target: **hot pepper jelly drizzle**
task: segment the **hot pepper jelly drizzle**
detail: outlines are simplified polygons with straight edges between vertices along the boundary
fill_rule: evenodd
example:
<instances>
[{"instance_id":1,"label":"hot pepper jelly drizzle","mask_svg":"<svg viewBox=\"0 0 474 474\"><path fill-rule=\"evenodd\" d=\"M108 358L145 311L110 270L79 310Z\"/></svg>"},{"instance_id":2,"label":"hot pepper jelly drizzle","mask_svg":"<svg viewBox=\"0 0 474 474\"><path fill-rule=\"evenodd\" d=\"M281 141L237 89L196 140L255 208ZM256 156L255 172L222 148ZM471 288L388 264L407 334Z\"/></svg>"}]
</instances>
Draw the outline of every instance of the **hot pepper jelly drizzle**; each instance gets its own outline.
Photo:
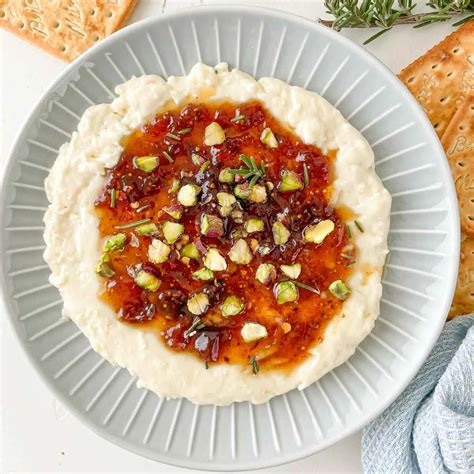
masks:
<instances>
[{"instance_id":1,"label":"hot pepper jelly drizzle","mask_svg":"<svg viewBox=\"0 0 474 474\"><path fill-rule=\"evenodd\" d=\"M164 113L125 140L123 152L117 165L108 171L103 189L96 202L100 233L104 240L103 253L96 270L103 279L103 298L114 310L121 321L159 332L169 349L196 354L207 362L249 364L254 373L261 369L290 368L306 357L308 349L320 340L324 325L340 310L342 302L351 292L345 284L355 258L355 251L342 215L329 205L331 174L331 160L314 146L306 145L280 123L258 102L247 103L191 104Z\"/></svg>"}]
</instances>

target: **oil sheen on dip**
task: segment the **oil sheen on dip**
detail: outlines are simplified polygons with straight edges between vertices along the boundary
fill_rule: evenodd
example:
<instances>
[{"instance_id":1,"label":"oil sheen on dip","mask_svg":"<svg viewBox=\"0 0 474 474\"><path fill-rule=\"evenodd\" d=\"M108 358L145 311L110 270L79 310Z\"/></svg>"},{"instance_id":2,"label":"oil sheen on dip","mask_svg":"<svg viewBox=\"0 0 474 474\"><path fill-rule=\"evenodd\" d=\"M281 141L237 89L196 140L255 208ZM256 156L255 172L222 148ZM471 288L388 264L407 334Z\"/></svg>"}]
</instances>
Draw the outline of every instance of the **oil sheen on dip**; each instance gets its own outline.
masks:
<instances>
[{"instance_id":1,"label":"oil sheen on dip","mask_svg":"<svg viewBox=\"0 0 474 474\"><path fill-rule=\"evenodd\" d=\"M139 330L156 331L170 350L187 352L201 358L206 367L216 363L250 365L254 373L274 369L291 369L307 357L309 349L321 342L324 327L340 309L351 291L346 284L356 258L352 235L364 233L364 228L346 208L330 206L334 153L323 154L316 146L305 144L257 101L242 103L201 101L170 109L124 139L123 151L117 164L108 170L104 186L95 203L103 252L97 268L103 284L101 297L112 307L120 321Z\"/></svg>"}]
</instances>

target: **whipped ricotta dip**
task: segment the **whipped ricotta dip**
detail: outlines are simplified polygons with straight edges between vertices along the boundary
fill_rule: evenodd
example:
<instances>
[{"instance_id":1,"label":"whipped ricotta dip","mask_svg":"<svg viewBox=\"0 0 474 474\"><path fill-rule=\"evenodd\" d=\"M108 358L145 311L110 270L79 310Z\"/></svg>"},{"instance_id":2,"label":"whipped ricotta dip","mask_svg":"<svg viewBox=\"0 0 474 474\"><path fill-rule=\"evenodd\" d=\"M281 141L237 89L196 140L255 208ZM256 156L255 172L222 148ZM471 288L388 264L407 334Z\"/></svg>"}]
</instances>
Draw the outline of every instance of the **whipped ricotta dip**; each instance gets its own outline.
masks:
<instances>
[{"instance_id":1,"label":"whipped ricotta dip","mask_svg":"<svg viewBox=\"0 0 474 474\"><path fill-rule=\"evenodd\" d=\"M135 77L116 87L117 96L111 103L92 106L84 114L69 143L63 145L45 184L50 205L44 217L46 249L44 256L52 271L49 281L59 289L64 302L63 315L74 322L89 340L92 348L114 365L126 368L137 377L138 385L151 390L163 397L173 398L184 397L198 404L228 405L236 401L265 402L271 398L296 388L303 389L349 358L372 329L378 315L382 290L381 279L386 256L391 198L375 172L373 152L366 140L342 115L338 110L317 94L272 78L255 79L250 75L222 64L212 67L197 63L187 76L171 77L167 80L155 75ZM353 243L357 251L357 260L347 282L352 294L343 303L341 311L333 317L325 327L322 340L309 349L309 356L289 372L276 370L262 371L257 375L239 365L215 364L208 371L198 358L186 353L175 352L166 347L159 335L121 322L111 307L100 298L101 282L94 270L101 254L98 225L99 219L93 205L104 184L105 169L114 167L120 158L123 139L171 105L178 106L190 101L213 102L226 100L239 103L257 99L305 144L315 145L323 152L338 150L333 166L331 205L349 208L363 228L363 232L354 232Z\"/></svg>"}]
</instances>

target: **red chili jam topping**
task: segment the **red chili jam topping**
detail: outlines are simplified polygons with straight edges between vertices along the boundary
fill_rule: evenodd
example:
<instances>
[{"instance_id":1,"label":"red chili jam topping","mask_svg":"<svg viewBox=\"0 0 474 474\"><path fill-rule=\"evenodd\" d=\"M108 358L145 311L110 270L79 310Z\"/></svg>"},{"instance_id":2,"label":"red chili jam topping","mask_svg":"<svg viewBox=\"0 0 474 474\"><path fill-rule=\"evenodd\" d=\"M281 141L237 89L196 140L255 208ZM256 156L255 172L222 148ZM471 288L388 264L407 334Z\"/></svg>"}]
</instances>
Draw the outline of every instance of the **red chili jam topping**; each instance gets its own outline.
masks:
<instances>
[{"instance_id":1,"label":"red chili jam topping","mask_svg":"<svg viewBox=\"0 0 474 474\"><path fill-rule=\"evenodd\" d=\"M207 366L211 363L249 364L254 373L261 369L292 368L306 357L309 349L321 340L324 326L339 310L351 291L345 283L355 259L355 250L350 241L350 228L344 225L342 213L329 205L331 186L331 159L314 146L304 144L258 102L242 103L191 104L163 113L127 138L118 164L108 171L104 187L96 203L104 245L102 257L96 271L103 279L103 297L123 322L159 332L169 349L195 354L203 359Z\"/></svg>"}]
</instances>

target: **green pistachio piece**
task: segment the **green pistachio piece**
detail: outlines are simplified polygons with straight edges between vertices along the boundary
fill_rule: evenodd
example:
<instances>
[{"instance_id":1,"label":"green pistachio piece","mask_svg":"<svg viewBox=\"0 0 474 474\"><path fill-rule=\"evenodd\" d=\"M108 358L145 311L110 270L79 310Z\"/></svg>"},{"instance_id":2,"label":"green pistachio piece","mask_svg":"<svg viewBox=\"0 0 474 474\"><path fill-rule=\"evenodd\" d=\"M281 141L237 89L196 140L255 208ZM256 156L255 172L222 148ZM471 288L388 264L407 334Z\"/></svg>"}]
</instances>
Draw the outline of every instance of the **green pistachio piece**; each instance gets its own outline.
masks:
<instances>
[{"instance_id":1,"label":"green pistachio piece","mask_svg":"<svg viewBox=\"0 0 474 474\"><path fill-rule=\"evenodd\" d=\"M229 193L224 192L221 192L217 193L217 198L219 205L227 207L230 207L237 202L235 196Z\"/></svg>"},{"instance_id":2,"label":"green pistachio piece","mask_svg":"<svg viewBox=\"0 0 474 474\"><path fill-rule=\"evenodd\" d=\"M281 270L283 274L292 279L296 280L299 276L301 272L301 265L298 263L296 263L292 265L280 265L280 270Z\"/></svg>"},{"instance_id":3,"label":"green pistachio piece","mask_svg":"<svg viewBox=\"0 0 474 474\"><path fill-rule=\"evenodd\" d=\"M267 255L271 253L272 249L268 244L263 244L259 246L257 250L260 255L263 256Z\"/></svg>"},{"instance_id":4,"label":"green pistachio piece","mask_svg":"<svg viewBox=\"0 0 474 474\"><path fill-rule=\"evenodd\" d=\"M162 227L164 237L167 242L171 244L177 241L184 231L184 225L170 221L165 221Z\"/></svg>"},{"instance_id":5,"label":"green pistachio piece","mask_svg":"<svg viewBox=\"0 0 474 474\"><path fill-rule=\"evenodd\" d=\"M231 261L238 264L246 264L250 263L253 257L250 249L247 243L244 239L239 239L234 244L228 254Z\"/></svg>"},{"instance_id":6,"label":"green pistachio piece","mask_svg":"<svg viewBox=\"0 0 474 474\"><path fill-rule=\"evenodd\" d=\"M187 307L190 312L195 315L200 315L206 312L209 306L209 299L207 295L203 293L198 293L193 296L187 301Z\"/></svg>"},{"instance_id":7,"label":"green pistachio piece","mask_svg":"<svg viewBox=\"0 0 474 474\"><path fill-rule=\"evenodd\" d=\"M191 184L187 184L179 189L177 200L178 199L179 203L186 207L190 207L196 205L197 201L197 197L201 190L199 186Z\"/></svg>"},{"instance_id":8,"label":"green pistachio piece","mask_svg":"<svg viewBox=\"0 0 474 474\"><path fill-rule=\"evenodd\" d=\"M223 220L216 216L208 214L204 214L201 216L200 229L202 234L208 237L215 238L222 236L224 232Z\"/></svg>"},{"instance_id":9,"label":"green pistachio piece","mask_svg":"<svg viewBox=\"0 0 474 474\"><path fill-rule=\"evenodd\" d=\"M211 146L221 144L225 141L225 133L222 127L216 122L213 122L205 128L204 144L207 146Z\"/></svg>"},{"instance_id":10,"label":"green pistachio piece","mask_svg":"<svg viewBox=\"0 0 474 474\"><path fill-rule=\"evenodd\" d=\"M205 256L203 261L206 268L213 271L225 271L227 268L227 264L224 257L220 254L218 250L214 248L210 248L207 252Z\"/></svg>"},{"instance_id":11,"label":"green pistachio piece","mask_svg":"<svg viewBox=\"0 0 474 474\"><path fill-rule=\"evenodd\" d=\"M180 181L176 179L174 179L171 186L169 190L169 193L173 194L178 192L178 191L180 187Z\"/></svg>"},{"instance_id":12,"label":"green pistachio piece","mask_svg":"<svg viewBox=\"0 0 474 474\"><path fill-rule=\"evenodd\" d=\"M273 149L278 147L278 141L277 141L275 136L270 128L265 128L262 132L261 136L260 137L260 141L266 145L270 148L274 148Z\"/></svg>"},{"instance_id":13,"label":"green pistachio piece","mask_svg":"<svg viewBox=\"0 0 474 474\"><path fill-rule=\"evenodd\" d=\"M298 290L295 283L289 281L285 281L276 284L274 288L274 293L276 297L277 304L283 304L289 302L293 302L297 300L299 295Z\"/></svg>"},{"instance_id":14,"label":"green pistachio piece","mask_svg":"<svg viewBox=\"0 0 474 474\"><path fill-rule=\"evenodd\" d=\"M342 300L346 300L350 295L351 291L347 286L342 280L336 280L330 284L328 288L331 294L338 299Z\"/></svg>"},{"instance_id":15,"label":"green pistachio piece","mask_svg":"<svg viewBox=\"0 0 474 474\"><path fill-rule=\"evenodd\" d=\"M250 195L248 199L253 202L257 203L261 203L265 202L267 198L267 194L266 187L262 185L257 185L257 184L253 186L252 185Z\"/></svg>"},{"instance_id":16,"label":"green pistachio piece","mask_svg":"<svg viewBox=\"0 0 474 474\"><path fill-rule=\"evenodd\" d=\"M170 216L175 219L178 220L182 217L183 212L183 208L182 207L177 205L172 205L174 206L167 206L163 207L163 211Z\"/></svg>"},{"instance_id":17,"label":"green pistachio piece","mask_svg":"<svg viewBox=\"0 0 474 474\"><path fill-rule=\"evenodd\" d=\"M207 281L208 280L213 280L214 278L214 272L206 268L202 268L192 273L192 275L195 279Z\"/></svg>"},{"instance_id":18,"label":"green pistachio piece","mask_svg":"<svg viewBox=\"0 0 474 474\"><path fill-rule=\"evenodd\" d=\"M288 240L290 236L290 232L279 220L272 225L272 232L274 241L276 245L281 245L285 244Z\"/></svg>"},{"instance_id":19,"label":"green pistachio piece","mask_svg":"<svg viewBox=\"0 0 474 474\"><path fill-rule=\"evenodd\" d=\"M200 255L200 253L197 247L194 243L189 243L182 248L180 253L182 257L191 258L197 260L199 259Z\"/></svg>"},{"instance_id":20,"label":"green pistachio piece","mask_svg":"<svg viewBox=\"0 0 474 474\"><path fill-rule=\"evenodd\" d=\"M322 243L325 238L333 231L335 227L333 222L330 220L323 220L317 224L308 226L304 231L303 234L304 241L307 242L318 244Z\"/></svg>"},{"instance_id":21,"label":"green pistachio piece","mask_svg":"<svg viewBox=\"0 0 474 474\"><path fill-rule=\"evenodd\" d=\"M239 184L234 187L234 195L241 199L249 199L251 193L251 189L249 185L246 183L242 184Z\"/></svg>"},{"instance_id":22,"label":"green pistachio piece","mask_svg":"<svg viewBox=\"0 0 474 474\"><path fill-rule=\"evenodd\" d=\"M141 235L148 235L158 231L158 228L155 223L147 223L138 226L135 228L136 232L140 234Z\"/></svg>"},{"instance_id":23,"label":"green pistachio piece","mask_svg":"<svg viewBox=\"0 0 474 474\"><path fill-rule=\"evenodd\" d=\"M237 223L242 223L243 221L243 211L239 209L234 209L233 211L232 209L231 215L230 213L232 219Z\"/></svg>"},{"instance_id":24,"label":"green pistachio piece","mask_svg":"<svg viewBox=\"0 0 474 474\"><path fill-rule=\"evenodd\" d=\"M275 267L273 264L265 263L261 263L257 269L255 277L261 284L267 285L275 279L277 275Z\"/></svg>"},{"instance_id":25,"label":"green pistachio piece","mask_svg":"<svg viewBox=\"0 0 474 474\"><path fill-rule=\"evenodd\" d=\"M135 280L136 284L145 289L152 292L156 292L160 286L161 282L156 276L151 273L141 270L136 274Z\"/></svg>"},{"instance_id":26,"label":"green pistachio piece","mask_svg":"<svg viewBox=\"0 0 474 474\"><path fill-rule=\"evenodd\" d=\"M243 311L244 307L244 303L241 299L233 295L226 297L226 298L221 306L221 312L224 317L233 316L238 314Z\"/></svg>"},{"instance_id":27,"label":"green pistachio piece","mask_svg":"<svg viewBox=\"0 0 474 474\"><path fill-rule=\"evenodd\" d=\"M159 239L153 239L151 243L148 248L148 257L150 261L156 264L163 263L168 260L169 255L171 251L170 247Z\"/></svg>"},{"instance_id":28,"label":"green pistachio piece","mask_svg":"<svg viewBox=\"0 0 474 474\"><path fill-rule=\"evenodd\" d=\"M278 186L278 190L281 192L289 192L298 190L303 188L303 183L299 176L294 172L290 170L283 170L282 173L281 180Z\"/></svg>"},{"instance_id":29,"label":"green pistachio piece","mask_svg":"<svg viewBox=\"0 0 474 474\"><path fill-rule=\"evenodd\" d=\"M200 155L196 153L192 153L191 158L192 161L194 165L199 166L200 166L203 164L204 160Z\"/></svg>"},{"instance_id":30,"label":"green pistachio piece","mask_svg":"<svg viewBox=\"0 0 474 474\"><path fill-rule=\"evenodd\" d=\"M105 278L109 278L115 275L115 272L110 264L110 257L108 254L104 253L101 257L96 267L96 273L101 276Z\"/></svg>"},{"instance_id":31,"label":"green pistachio piece","mask_svg":"<svg viewBox=\"0 0 474 474\"><path fill-rule=\"evenodd\" d=\"M253 342L259 340L268 336L267 329L262 324L251 322L249 322L244 324L241 330L241 335L244 341L248 343Z\"/></svg>"},{"instance_id":32,"label":"green pistachio piece","mask_svg":"<svg viewBox=\"0 0 474 474\"><path fill-rule=\"evenodd\" d=\"M227 217L232 213L233 209L231 206L221 206L218 208L219 214L223 217Z\"/></svg>"},{"instance_id":33,"label":"green pistachio piece","mask_svg":"<svg viewBox=\"0 0 474 474\"><path fill-rule=\"evenodd\" d=\"M135 158L134 162L137 167L144 171L148 173L152 172L158 165L158 161L156 157L154 156L142 156L144 157L139 157Z\"/></svg>"},{"instance_id":34,"label":"green pistachio piece","mask_svg":"<svg viewBox=\"0 0 474 474\"><path fill-rule=\"evenodd\" d=\"M234 181L234 176L231 172L230 174L230 168L225 168L221 170L219 174L219 181L223 183L233 183Z\"/></svg>"},{"instance_id":35,"label":"green pistachio piece","mask_svg":"<svg viewBox=\"0 0 474 474\"><path fill-rule=\"evenodd\" d=\"M244 228L246 232L250 234L253 233L258 232L262 232L264 229L264 224L263 220L254 218L247 220L244 225Z\"/></svg>"},{"instance_id":36,"label":"green pistachio piece","mask_svg":"<svg viewBox=\"0 0 474 474\"><path fill-rule=\"evenodd\" d=\"M107 238L104 243L104 251L108 252L109 251L115 251L122 250L124 246L126 239L126 235L123 233L117 233Z\"/></svg>"}]
</instances>

